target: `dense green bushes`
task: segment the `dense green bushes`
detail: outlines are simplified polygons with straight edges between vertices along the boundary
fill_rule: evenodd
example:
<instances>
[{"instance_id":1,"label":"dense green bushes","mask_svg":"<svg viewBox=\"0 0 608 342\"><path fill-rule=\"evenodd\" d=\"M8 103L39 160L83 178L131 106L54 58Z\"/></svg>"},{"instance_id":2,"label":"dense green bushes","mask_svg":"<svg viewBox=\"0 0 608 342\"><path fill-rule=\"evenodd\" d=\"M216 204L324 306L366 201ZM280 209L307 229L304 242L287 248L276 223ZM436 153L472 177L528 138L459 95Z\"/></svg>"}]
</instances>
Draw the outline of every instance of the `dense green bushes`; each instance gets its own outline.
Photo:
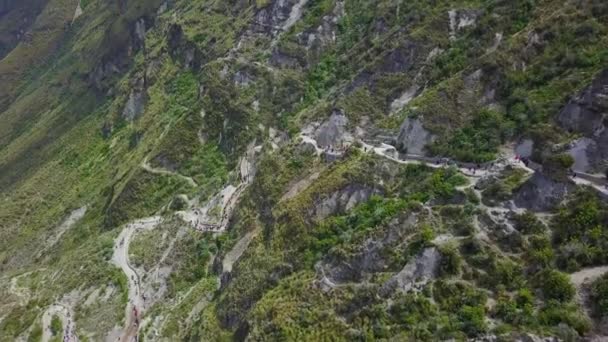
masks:
<instances>
[{"instance_id":1,"label":"dense green bushes","mask_svg":"<svg viewBox=\"0 0 608 342\"><path fill-rule=\"evenodd\" d=\"M372 196L369 201L355 208L349 215L332 218L321 224L313 233L311 240L306 249L306 258L310 265L328 252L331 248L336 247L349 242L358 234L365 234L376 228L406 208L407 202L400 200L384 199L377 196Z\"/></svg>"},{"instance_id":2,"label":"dense green bushes","mask_svg":"<svg viewBox=\"0 0 608 342\"><path fill-rule=\"evenodd\" d=\"M594 314L599 318L603 318L608 316L608 274L604 274L604 275L592 283L591 286L590 293L591 303L593 303Z\"/></svg>"},{"instance_id":3,"label":"dense green bushes","mask_svg":"<svg viewBox=\"0 0 608 342\"><path fill-rule=\"evenodd\" d=\"M547 269L536 275L536 280L546 300L555 300L559 302L568 302L573 299L575 293L575 289L571 283L569 277L567 275L556 270Z\"/></svg>"},{"instance_id":4,"label":"dense green bushes","mask_svg":"<svg viewBox=\"0 0 608 342\"><path fill-rule=\"evenodd\" d=\"M503 143L505 139L513 134L513 129L512 124L499 113L491 110L483 110L476 113L471 121L448 137L441 139L429 146L430 150L434 155L449 156L462 161L475 162L484 162L494 160L499 146Z\"/></svg>"},{"instance_id":5,"label":"dense green bushes","mask_svg":"<svg viewBox=\"0 0 608 342\"><path fill-rule=\"evenodd\" d=\"M600 200L596 194L589 190L577 192L560 210L557 216L552 220L553 236L553 241L557 251L557 265L574 271L580 267L605 263L608 259L608 234L606 230L608 226L608 206Z\"/></svg>"}]
</instances>

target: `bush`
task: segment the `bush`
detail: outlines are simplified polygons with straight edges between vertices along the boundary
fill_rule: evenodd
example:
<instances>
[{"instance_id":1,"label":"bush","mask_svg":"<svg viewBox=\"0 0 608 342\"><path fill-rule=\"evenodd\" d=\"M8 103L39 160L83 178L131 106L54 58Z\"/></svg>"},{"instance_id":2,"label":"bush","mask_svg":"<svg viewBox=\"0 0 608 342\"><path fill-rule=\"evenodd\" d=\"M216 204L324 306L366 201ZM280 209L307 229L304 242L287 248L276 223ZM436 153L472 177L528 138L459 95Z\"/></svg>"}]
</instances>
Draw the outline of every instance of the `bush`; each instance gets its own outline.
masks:
<instances>
[{"instance_id":1,"label":"bush","mask_svg":"<svg viewBox=\"0 0 608 342\"><path fill-rule=\"evenodd\" d=\"M482 110L476 114L472 121L462 128L456 131L448 138L441 139L429 146L432 153L436 155L450 156L462 161L471 162L485 162L495 159L495 155L499 147L506 138L512 134L512 124L505 119L500 113L488 110Z\"/></svg>"},{"instance_id":2,"label":"bush","mask_svg":"<svg viewBox=\"0 0 608 342\"><path fill-rule=\"evenodd\" d=\"M63 328L61 321L58 316L53 316L51 322L50 328L53 336L61 337L62 336Z\"/></svg>"},{"instance_id":3,"label":"bush","mask_svg":"<svg viewBox=\"0 0 608 342\"><path fill-rule=\"evenodd\" d=\"M569 170L572 166L574 164L574 160L572 156L566 153L562 153L560 154L554 154L549 156L544 160L543 165L544 168L550 176L556 179L561 180L566 179L569 174Z\"/></svg>"},{"instance_id":4,"label":"bush","mask_svg":"<svg viewBox=\"0 0 608 342\"><path fill-rule=\"evenodd\" d=\"M463 306L459 313L459 318L461 321L461 328L466 334L470 336L474 336L478 335L487 331L487 326L485 320L485 308L481 305L476 306Z\"/></svg>"},{"instance_id":5,"label":"bush","mask_svg":"<svg viewBox=\"0 0 608 342\"><path fill-rule=\"evenodd\" d=\"M459 275L462 263L462 258L458 250L455 245L449 244L445 244L447 245L440 246L439 250L442 256L441 261L439 267L439 271L440 275L444 276L453 275Z\"/></svg>"},{"instance_id":6,"label":"bush","mask_svg":"<svg viewBox=\"0 0 608 342\"><path fill-rule=\"evenodd\" d=\"M599 318L608 317L608 274L604 274L601 278L597 279L591 286L591 293L590 295L591 299L591 303L593 303L594 314Z\"/></svg>"},{"instance_id":7,"label":"bush","mask_svg":"<svg viewBox=\"0 0 608 342\"><path fill-rule=\"evenodd\" d=\"M556 270L551 270L547 269L537 274L537 282L546 300L555 300L563 303L571 301L575 294L575 289L571 283L569 277L565 274Z\"/></svg>"},{"instance_id":8,"label":"bush","mask_svg":"<svg viewBox=\"0 0 608 342\"><path fill-rule=\"evenodd\" d=\"M534 213L527 211L521 214L517 214L512 218L515 223L515 228L521 233L526 235L531 234L539 234L545 232L546 226L538 219Z\"/></svg>"},{"instance_id":9,"label":"bush","mask_svg":"<svg viewBox=\"0 0 608 342\"><path fill-rule=\"evenodd\" d=\"M501 285L505 286L507 290L514 290L521 287L525 281L523 275L523 269L520 265L508 260L500 261L494 264L494 267L489 271L488 276L489 284L491 288L496 286Z\"/></svg>"},{"instance_id":10,"label":"bush","mask_svg":"<svg viewBox=\"0 0 608 342\"><path fill-rule=\"evenodd\" d=\"M608 233L606 229L608 225L608 207L600 200L596 194L590 191L580 191L565 205L561 209L552 222L554 244L558 251L558 267L576 269L580 267L604 264L608 258L608 251L605 247L608 243Z\"/></svg>"},{"instance_id":11,"label":"bush","mask_svg":"<svg viewBox=\"0 0 608 342\"><path fill-rule=\"evenodd\" d=\"M519 290L515 298L512 298L508 296L500 296L495 308L496 316L500 318L505 322L516 325L525 325L533 323L534 319L534 299L532 294L529 289L524 288Z\"/></svg>"},{"instance_id":12,"label":"bush","mask_svg":"<svg viewBox=\"0 0 608 342\"><path fill-rule=\"evenodd\" d=\"M547 236L543 235L534 235L529 237L529 245L526 258L528 259L528 263L533 267L539 269L545 268L551 266L552 262L554 258L554 252L551 246L550 240Z\"/></svg>"},{"instance_id":13,"label":"bush","mask_svg":"<svg viewBox=\"0 0 608 342\"><path fill-rule=\"evenodd\" d=\"M539 312L539 323L548 326L557 326L561 324L565 324L575 329L580 334L586 333L591 327L591 322L579 311L577 306L568 306L554 302L550 303Z\"/></svg>"}]
</instances>

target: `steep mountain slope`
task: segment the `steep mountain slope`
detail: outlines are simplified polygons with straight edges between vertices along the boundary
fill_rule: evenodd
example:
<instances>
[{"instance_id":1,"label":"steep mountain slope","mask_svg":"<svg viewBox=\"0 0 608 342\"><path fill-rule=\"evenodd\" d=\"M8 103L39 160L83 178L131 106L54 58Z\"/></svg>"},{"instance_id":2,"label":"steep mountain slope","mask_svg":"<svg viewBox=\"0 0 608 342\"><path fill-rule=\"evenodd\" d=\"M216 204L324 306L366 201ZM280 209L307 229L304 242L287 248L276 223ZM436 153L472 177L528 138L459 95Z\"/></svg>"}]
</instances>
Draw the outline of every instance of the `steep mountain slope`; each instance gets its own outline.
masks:
<instances>
[{"instance_id":1,"label":"steep mountain slope","mask_svg":"<svg viewBox=\"0 0 608 342\"><path fill-rule=\"evenodd\" d=\"M606 179L608 140L608 5L603 1L576 1L228 0L49 0L0 3L0 340L204 340L458 340L605 339L608 295L608 189Z\"/></svg>"}]
</instances>

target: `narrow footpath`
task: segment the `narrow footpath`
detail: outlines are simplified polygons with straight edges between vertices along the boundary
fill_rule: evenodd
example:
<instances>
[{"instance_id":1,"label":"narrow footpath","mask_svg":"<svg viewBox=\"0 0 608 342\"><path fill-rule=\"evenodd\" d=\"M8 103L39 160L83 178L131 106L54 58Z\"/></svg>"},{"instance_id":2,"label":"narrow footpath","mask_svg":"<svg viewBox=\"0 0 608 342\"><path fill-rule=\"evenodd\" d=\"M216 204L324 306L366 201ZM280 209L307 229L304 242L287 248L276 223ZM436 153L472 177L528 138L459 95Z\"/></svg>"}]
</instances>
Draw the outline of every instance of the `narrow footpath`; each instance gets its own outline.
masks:
<instances>
[{"instance_id":1,"label":"narrow footpath","mask_svg":"<svg viewBox=\"0 0 608 342\"><path fill-rule=\"evenodd\" d=\"M112 262L122 270L127 277L128 293L128 302L125 308L125 325L123 329L114 336L110 336L110 340L125 342L126 341L137 341L140 321L143 315L144 305L144 299L142 295L139 276L129 261L129 245L134 234L140 231L155 229L162 221L161 216L155 216L138 220L124 226L123 230L115 240Z\"/></svg>"},{"instance_id":2,"label":"narrow footpath","mask_svg":"<svg viewBox=\"0 0 608 342\"><path fill-rule=\"evenodd\" d=\"M42 317L42 342L49 342L53 336L51 326L52 319L55 315L59 318L62 324L62 332L64 342L77 342L79 340L76 334L76 330L73 318L73 314L71 309L61 304L53 304L47 308Z\"/></svg>"}]
</instances>

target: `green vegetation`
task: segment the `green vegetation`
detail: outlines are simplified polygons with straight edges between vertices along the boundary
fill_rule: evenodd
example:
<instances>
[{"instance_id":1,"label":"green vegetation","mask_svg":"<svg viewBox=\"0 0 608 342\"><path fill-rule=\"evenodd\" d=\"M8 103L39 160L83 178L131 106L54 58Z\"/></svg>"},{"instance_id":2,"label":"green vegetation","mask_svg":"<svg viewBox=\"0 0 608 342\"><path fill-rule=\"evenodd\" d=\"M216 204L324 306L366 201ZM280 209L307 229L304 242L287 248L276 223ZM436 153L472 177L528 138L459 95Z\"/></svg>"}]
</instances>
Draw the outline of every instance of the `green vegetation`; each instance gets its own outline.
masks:
<instances>
[{"instance_id":1,"label":"green vegetation","mask_svg":"<svg viewBox=\"0 0 608 342\"><path fill-rule=\"evenodd\" d=\"M130 263L140 270L160 272L140 275L148 291L154 292L144 316L152 322L140 336L145 339L158 332L162 339L197 340L461 340L491 334L508 341L525 332L574 340L597 327L584 316L567 273L608 263L608 206L590 189L570 195L551 219L529 212L498 217L490 207L507 205L527 178L517 167L461 191L469 182L456 168L434 169L424 165L403 165L352 148L335 161L324 160L300 147L297 136L307 127L321 123L336 109L349 117L348 133L377 144L394 137L405 116L417 117L436 139L426 148L431 154L479 164L496 159L505 144L526 136L534 139L533 159L557 182L565 181L574 160L560 149L582 132L567 132L554 120L562 107L591 83L608 62L608 5L602 2L440 0L434 1L309 0L302 8L302 15L287 32L279 32L294 1L171 0L160 12L161 0L129 1L81 0L84 15L72 23L77 0L23 0L0 8L0 141L0 340L40 340L42 310L67 297L74 302L75 322L80 339L97 339L124 323L129 281L111 261L116 237L125 223L159 214L165 221L153 230L136 232L130 244ZM200 207L223 187L240 184L238 162L252 142L256 147L255 178L237 201L225 233L204 233L192 230L175 213ZM438 273L427 279L417 278L393 291L390 280L432 248L439 252ZM595 318L607 316L607 277L601 277L589 288ZM142 93L144 111L134 119L122 115L131 94ZM392 112L391 103L411 88L418 90L400 112ZM68 227L61 224L77 208L88 207L84 217ZM54 316L51 324L56 339L61 339L61 322ZM240 255L227 274L224 258ZM456 30L451 32L449 10L456 15ZM220 205L209 211L219 217Z\"/></svg>"},{"instance_id":2,"label":"green vegetation","mask_svg":"<svg viewBox=\"0 0 608 342\"><path fill-rule=\"evenodd\" d=\"M608 214L608 207L598 197L595 193L588 190L578 192L568 203L561 208L556 217L552 220L553 242L557 250L557 265L570 271L575 271L582 267L603 264L607 259L604 247L607 243L606 226L606 218Z\"/></svg>"},{"instance_id":3,"label":"green vegetation","mask_svg":"<svg viewBox=\"0 0 608 342\"><path fill-rule=\"evenodd\" d=\"M503 202L512 198L514 193L520 185L524 183L526 174L524 170L513 168L508 168L501 173L498 177L490 179L486 184L482 185L483 190L482 193L482 202L487 205L496 205L501 202Z\"/></svg>"},{"instance_id":4,"label":"green vegetation","mask_svg":"<svg viewBox=\"0 0 608 342\"><path fill-rule=\"evenodd\" d=\"M499 147L506 139L512 135L512 129L511 125L502 115L497 112L488 110L484 110L476 113L470 123L458 130L448 139L438 141L429 147L434 155L451 156L459 160L470 162L485 162L494 160Z\"/></svg>"},{"instance_id":5,"label":"green vegetation","mask_svg":"<svg viewBox=\"0 0 608 342\"><path fill-rule=\"evenodd\" d=\"M53 339L57 341L61 341L63 336L63 328L61 320L58 316L54 315L51 320L51 324L50 326L51 332L53 336Z\"/></svg>"},{"instance_id":6,"label":"green vegetation","mask_svg":"<svg viewBox=\"0 0 608 342\"><path fill-rule=\"evenodd\" d=\"M565 274L555 270L546 270L541 272L537 275L538 281L544 296L547 300L555 300L559 302L568 302L574 298L575 290L570 281L569 277Z\"/></svg>"},{"instance_id":7,"label":"green vegetation","mask_svg":"<svg viewBox=\"0 0 608 342\"><path fill-rule=\"evenodd\" d=\"M593 304L594 312L597 317L602 318L608 316L608 275L605 274L591 284L591 289L590 298Z\"/></svg>"}]
</instances>

